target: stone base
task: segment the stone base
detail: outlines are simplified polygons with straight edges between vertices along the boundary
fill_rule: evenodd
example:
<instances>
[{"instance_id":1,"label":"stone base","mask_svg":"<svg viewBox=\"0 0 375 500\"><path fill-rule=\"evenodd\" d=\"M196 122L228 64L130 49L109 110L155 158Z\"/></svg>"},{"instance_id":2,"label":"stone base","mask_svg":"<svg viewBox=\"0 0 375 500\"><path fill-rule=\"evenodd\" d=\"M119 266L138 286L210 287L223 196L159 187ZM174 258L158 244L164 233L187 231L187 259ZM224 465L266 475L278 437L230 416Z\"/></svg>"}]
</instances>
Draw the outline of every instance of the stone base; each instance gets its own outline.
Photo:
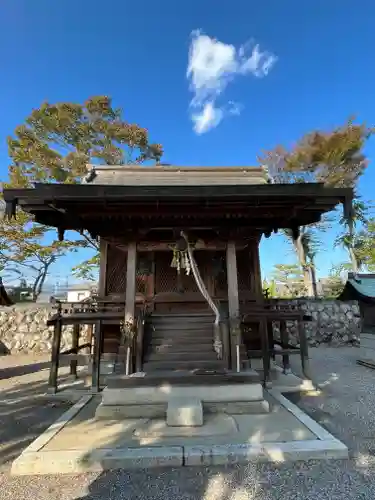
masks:
<instances>
[{"instance_id":1,"label":"stone base","mask_svg":"<svg viewBox=\"0 0 375 500\"><path fill-rule=\"evenodd\" d=\"M216 436L221 437L230 435L233 436L238 436L238 426L234 417L229 415L221 414L207 415L202 426L168 426L165 420L150 420L141 425L134 431L133 436L143 442L150 443L154 441L160 442L161 439L169 439L188 438L192 439L200 438L215 439Z\"/></svg>"},{"instance_id":2,"label":"stone base","mask_svg":"<svg viewBox=\"0 0 375 500\"><path fill-rule=\"evenodd\" d=\"M162 377L129 377L111 377L108 386L102 391L102 400L96 411L96 418L100 419L133 418L168 418L168 407L172 410L174 400L182 408L181 404L195 400L200 402L203 413L253 414L258 413L268 413L269 405L264 401L263 388L259 380L259 376L252 371L240 374L211 375L174 375ZM203 425L198 423L185 424L179 421L168 425ZM170 422L174 421L172 416ZM200 418L195 421L199 422Z\"/></svg>"},{"instance_id":3,"label":"stone base","mask_svg":"<svg viewBox=\"0 0 375 500\"><path fill-rule=\"evenodd\" d=\"M107 359L102 359L100 362L100 374L101 376L110 375L114 373L115 365L115 361L110 359L106 360ZM91 373L92 371L92 365L91 361L88 365L88 372Z\"/></svg>"},{"instance_id":4,"label":"stone base","mask_svg":"<svg viewBox=\"0 0 375 500\"><path fill-rule=\"evenodd\" d=\"M167 403L158 404L128 405L124 404L120 405L105 405L101 402L97 408L95 414L95 419L100 420L118 420L138 418L148 418L150 419L165 418L167 410Z\"/></svg>"},{"instance_id":5,"label":"stone base","mask_svg":"<svg viewBox=\"0 0 375 500\"><path fill-rule=\"evenodd\" d=\"M204 384L198 385L194 383L184 385L174 384L172 380L167 380L157 385L148 385L129 387L106 387L102 393L102 401L103 405L116 405L129 404L134 405L167 403L172 398L196 398L200 400L204 403L211 402L258 401L263 399L263 388L260 382L252 383L242 383L230 385L226 383L212 385L210 384Z\"/></svg>"},{"instance_id":6,"label":"stone base","mask_svg":"<svg viewBox=\"0 0 375 500\"><path fill-rule=\"evenodd\" d=\"M158 404L128 405L103 405L101 402L96 409L95 418L100 420L104 419L113 420L118 420L138 418L148 418L152 419L165 418L167 413L167 403ZM203 403L203 414L213 414L222 413L230 415L238 415L245 414L252 415L269 413L270 406L267 400L260 400L259 401L215 402Z\"/></svg>"},{"instance_id":7,"label":"stone base","mask_svg":"<svg viewBox=\"0 0 375 500\"><path fill-rule=\"evenodd\" d=\"M166 422L168 426L177 427L188 427L203 426L203 411L202 402L195 398L172 398L168 403L167 409Z\"/></svg>"},{"instance_id":8,"label":"stone base","mask_svg":"<svg viewBox=\"0 0 375 500\"><path fill-rule=\"evenodd\" d=\"M169 427L164 420L127 420L120 422L94 422L94 415L99 397L85 396L65 413L22 452L12 465L11 473L15 475L24 474L75 474L117 469L188 466L192 465L205 466L224 464L250 463L249 460L275 462L282 462L286 460L306 460L336 458L348 458L348 448L335 438L292 403L275 391L268 395L276 401L273 411L264 415L227 415L219 414L207 416L203 426L193 427Z\"/></svg>"}]
</instances>

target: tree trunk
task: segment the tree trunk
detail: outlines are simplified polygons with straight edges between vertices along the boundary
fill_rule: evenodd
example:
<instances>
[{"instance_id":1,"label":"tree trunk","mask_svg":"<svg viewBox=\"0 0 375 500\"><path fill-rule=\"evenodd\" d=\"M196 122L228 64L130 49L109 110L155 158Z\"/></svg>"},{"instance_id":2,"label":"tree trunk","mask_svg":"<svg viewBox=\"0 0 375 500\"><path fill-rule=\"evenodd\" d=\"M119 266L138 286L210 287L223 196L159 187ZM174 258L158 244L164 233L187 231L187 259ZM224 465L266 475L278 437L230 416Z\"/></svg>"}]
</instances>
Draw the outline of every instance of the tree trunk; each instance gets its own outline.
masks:
<instances>
[{"instance_id":1,"label":"tree trunk","mask_svg":"<svg viewBox=\"0 0 375 500\"><path fill-rule=\"evenodd\" d=\"M47 276L48 270L48 266L46 266L40 278L37 289L37 296L38 298L41 293Z\"/></svg>"},{"instance_id":2,"label":"tree trunk","mask_svg":"<svg viewBox=\"0 0 375 500\"><path fill-rule=\"evenodd\" d=\"M302 244L302 235L300 234L297 239L293 239L294 246L297 254L297 256L303 272L303 277L304 285L306 289L307 296L311 297L314 295L312 286L312 282L310 269L306 261L306 257L304 248Z\"/></svg>"},{"instance_id":3,"label":"tree trunk","mask_svg":"<svg viewBox=\"0 0 375 500\"><path fill-rule=\"evenodd\" d=\"M353 249L351 245L349 245L348 248L348 252L351 260L352 268L352 269L354 273L358 273L359 269L358 262Z\"/></svg>"},{"instance_id":4,"label":"tree trunk","mask_svg":"<svg viewBox=\"0 0 375 500\"><path fill-rule=\"evenodd\" d=\"M35 280L32 290L33 301L36 301L41 293L47 276L48 270L49 265L46 265L44 269L40 270L39 274Z\"/></svg>"},{"instance_id":5,"label":"tree trunk","mask_svg":"<svg viewBox=\"0 0 375 500\"><path fill-rule=\"evenodd\" d=\"M311 281L313 294L315 298L318 298L318 293L316 275L316 271L314 263L311 263L310 271L311 273Z\"/></svg>"},{"instance_id":6,"label":"tree trunk","mask_svg":"<svg viewBox=\"0 0 375 500\"><path fill-rule=\"evenodd\" d=\"M39 274L35 280L32 289L32 300L35 302L37 300L38 296L37 289L38 291L38 285L41 278L41 274Z\"/></svg>"}]
</instances>

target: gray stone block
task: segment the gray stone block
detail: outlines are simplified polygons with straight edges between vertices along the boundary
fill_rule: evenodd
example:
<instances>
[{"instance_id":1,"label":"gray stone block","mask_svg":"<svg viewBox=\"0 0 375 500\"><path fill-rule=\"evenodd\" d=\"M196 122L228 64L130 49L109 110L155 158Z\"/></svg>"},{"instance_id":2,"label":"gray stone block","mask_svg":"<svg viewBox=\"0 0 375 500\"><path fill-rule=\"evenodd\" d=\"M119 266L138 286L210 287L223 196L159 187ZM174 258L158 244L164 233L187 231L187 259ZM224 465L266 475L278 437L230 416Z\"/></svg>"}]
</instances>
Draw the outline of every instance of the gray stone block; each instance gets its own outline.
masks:
<instances>
[{"instance_id":1,"label":"gray stone block","mask_svg":"<svg viewBox=\"0 0 375 500\"><path fill-rule=\"evenodd\" d=\"M168 402L167 413L167 425L170 426L184 427L189 426L203 426L203 410L202 403L199 399L191 398L173 398Z\"/></svg>"},{"instance_id":2,"label":"gray stone block","mask_svg":"<svg viewBox=\"0 0 375 500\"><path fill-rule=\"evenodd\" d=\"M252 461L273 462L277 462L320 459L348 459L348 450L346 446L337 440L317 440L280 443L242 444L188 446L184 446L184 462L185 466L194 466L231 465L242 463L247 463Z\"/></svg>"},{"instance_id":3,"label":"gray stone block","mask_svg":"<svg viewBox=\"0 0 375 500\"><path fill-rule=\"evenodd\" d=\"M164 446L160 447L140 448L129 448L121 450L110 450L100 461L101 465L104 470L119 469L159 467L174 467L183 465L183 448L178 446Z\"/></svg>"},{"instance_id":4,"label":"gray stone block","mask_svg":"<svg viewBox=\"0 0 375 500\"><path fill-rule=\"evenodd\" d=\"M107 405L99 404L95 413L95 418L101 420L108 419L112 420L128 418L132 419L135 418L165 418L167 408L167 404L155 404L133 405Z\"/></svg>"},{"instance_id":5,"label":"gray stone block","mask_svg":"<svg viewBox=\"0 0 375 500\"><path fill-rule=\"evenodd\" d=\"M203 403L203 409L204 413L225 413L230 415L249 414L262 414L269 413L270 407L268 401L263 400L259 401L255 401L247 402L249 401L229 402L219 402Z\"/></svg>"}]
</instances>

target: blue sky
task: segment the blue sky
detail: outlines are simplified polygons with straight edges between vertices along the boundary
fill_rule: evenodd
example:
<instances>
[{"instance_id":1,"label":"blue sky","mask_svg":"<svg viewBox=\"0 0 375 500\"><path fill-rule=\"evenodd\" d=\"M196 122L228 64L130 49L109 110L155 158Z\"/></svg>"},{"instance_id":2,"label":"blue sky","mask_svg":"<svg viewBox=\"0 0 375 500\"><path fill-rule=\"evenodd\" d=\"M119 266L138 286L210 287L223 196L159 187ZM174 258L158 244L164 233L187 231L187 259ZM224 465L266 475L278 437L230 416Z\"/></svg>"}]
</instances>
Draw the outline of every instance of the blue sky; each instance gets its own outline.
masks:
<instances>
[{"instance_id":1,"label":"blue sky","mask_svg":"<svg viewBox=\"0 0 375 500\"><path fill-rule=\"evenodd\" d=\"M374 123L375 105L373 96L375 69L371 62L373 58L373 24L375 5L372 1L332 0L305 2L294 0L255 2L236 0L228 2L214 0L181 2L167 0L135 2L116 0L102 2L95 0L65 0L60 2L16 0L2 0L0 23L0 57L2 70L0 102L2 112L0 122L0 175L5 178L9 162L5 139L41 101L81 101L94 94L112 95L116 106L122 107L126 118L148 128L153 141L163 143L166 162L183 165L255 165L257 156L262 150L280 144L289 145L313 128L329 128L341 123L351 114L370 124ZM275 263L294 262L294 256L282 238L277 236L263 243L261 255L263 272L269 273ZM333 252L329 245L318 257L319 274L326 274L333 263L346 258L340 251ZM371 189L375 180L375 167L371 164L361 183L361 193L365 199L374 198ZM72 259L59 262L53 273L64 277ZM189 48L193 42L196 48L192 71L188 80ZM375 151L373 139L365 149L371 161ZM211 52L210 67L204 65L204 50ZM190 119L198 115L195 123Z\"/></svg>"}]
</instances>

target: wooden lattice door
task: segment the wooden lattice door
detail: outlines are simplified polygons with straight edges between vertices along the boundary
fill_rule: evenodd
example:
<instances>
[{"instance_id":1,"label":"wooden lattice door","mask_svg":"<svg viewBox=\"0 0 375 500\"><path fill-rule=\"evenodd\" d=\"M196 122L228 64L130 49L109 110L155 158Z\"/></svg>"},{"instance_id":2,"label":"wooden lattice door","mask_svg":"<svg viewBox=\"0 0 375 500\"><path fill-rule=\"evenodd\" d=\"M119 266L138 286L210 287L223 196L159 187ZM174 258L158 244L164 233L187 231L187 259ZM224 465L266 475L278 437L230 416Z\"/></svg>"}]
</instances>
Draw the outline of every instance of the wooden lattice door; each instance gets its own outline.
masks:
<instances>
[{"instance_id":1,"label":"wooden lattice door","mask_svg":"<svg viewBox=\"0 0 375 500\"><path fill-rule=\"evenodd\" d=\"M156 309L165 312L176 312L202 310L207 310L208 306L197 286L196 282L192 273L187 275L182 271L179 276L175 267L171 267L173 256L172 251L160 251L155 253L155 294L158 298ZM206 283L207 276L206 255L204 251L194 253L195 258L203 279ZM163 296L165 300L163 303Z\"/></svg>"}]
</instances>

